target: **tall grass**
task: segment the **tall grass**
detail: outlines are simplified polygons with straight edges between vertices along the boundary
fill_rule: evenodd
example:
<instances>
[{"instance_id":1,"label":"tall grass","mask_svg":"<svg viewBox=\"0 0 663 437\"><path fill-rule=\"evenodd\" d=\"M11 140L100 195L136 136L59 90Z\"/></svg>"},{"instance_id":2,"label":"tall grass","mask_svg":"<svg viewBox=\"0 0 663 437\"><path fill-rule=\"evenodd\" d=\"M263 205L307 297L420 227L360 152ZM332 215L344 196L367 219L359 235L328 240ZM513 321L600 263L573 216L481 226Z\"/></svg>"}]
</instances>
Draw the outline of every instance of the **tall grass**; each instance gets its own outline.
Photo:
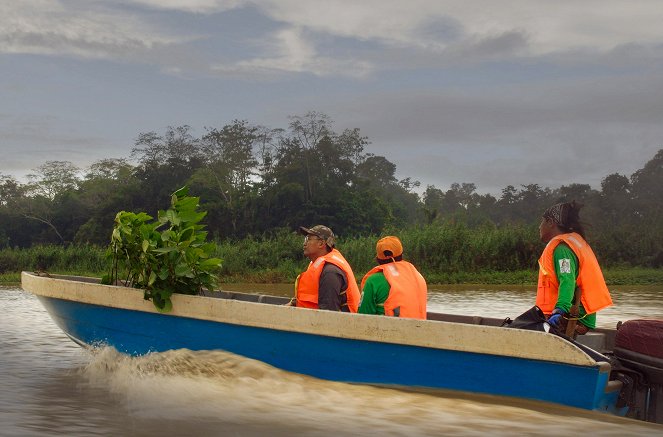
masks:
<instances>
[{"instance_id":1,"label":"tall grass","mask_svg":"<svg viewBox=\"0 0 663 437\"><path fill-rule=\"evenodd\" d=\"M462 223L446 222L391 232L403 241L405 259L412 262L431 283L532 284L536 282L538 256L543 248L535 227L519 226L469 228ZM218 242L216 255L224 261L219 280L225 282L281 283L294 281L297 275L306 269L308 262L303 255L303 237L290 230L280 230L268 235L239 240ZM0 249L0 281L14 280L21 270L43 270L54 273L102 275L107 272L105 248L87 246L38 246L28 249ZM338 239L337 246L352 266L358 281L375 265L375 244L382 235ZM607 281L613 284L663 284L663 269L621 267L604 270Z\"/></svg>"},{"instance_id":2,"label":"tall grass","mask_svg":"<svg viewBox=\"0 0 663 437\"><path fill-rule=\"evenodd\" d=\"M541 245L537 244L538 236L533 229L522 227L469 229L463 224L449 223L410 228L396 233L403 242L405 258L417 266L424 275L440 282L461 282L473 277L480 277L493 282L499 278L506 280L505 272L511 272L511 279L505 282L513 282L514 273L534 269ZM224 260L222 280L233 282L239 277L257 282L293 281L297 274L305 269L308 262L302 255L302 237L293 232L282 231L274 235L219 243L217 255ZM382 235L338 239L337 247L353 267L358 280L375 265L375 244ZM532 273L517 273L518 281L531 280Z\"/></svg>"},{"instance_id":3,"label":"tall grass","mask_svg":"<svg viewBox=\"0 0 663 437\"><path fill-rule=\"evenodd\" d=\"M489 272L508 272L534 268L541 246L536 243L538 238L533 229L522 227L469 229L464 224L448 223L411 228L396 233L403 243L405 259L416 265L420 271L429 275L442 274ZM348 241L341 241L339 248L356 268L361 271L366 271L375 265L375 242L384 235L359 238Z\"/></svg>"},{"instance_id":4,"label":"tall grass","mask_svg":"<svg viewBox=\"0 0 663 437\"><path fill-rule=\"evenodd\" d=\"M46 245L42 246L36 246L26 249L12 249L6 248L0 250L0 274L15 273L25 270L32 271L64 272L73 274L96 273L105 272L107 268L107 262L105 258L105 249L91 245L72 245L67 247L54 245Z\"/></svg>"},{"instance_id":5,"label":"tall grass","mask_svg":"<svg viewBox=\"0 0 663 437\"><path fill-rule=\"evenodd\" d=\"M250 237L240 240L228 240L217 243L217 256L223 260L223 265L220 277L221 282L235 282L239 280L243 282L257 282L262 283L275 282L287 282L293 280L299 272L306 268L307 263L302 254L302 238L293 232L281 230L270 236L256 237Z\"/></svg>"}]
</instances>

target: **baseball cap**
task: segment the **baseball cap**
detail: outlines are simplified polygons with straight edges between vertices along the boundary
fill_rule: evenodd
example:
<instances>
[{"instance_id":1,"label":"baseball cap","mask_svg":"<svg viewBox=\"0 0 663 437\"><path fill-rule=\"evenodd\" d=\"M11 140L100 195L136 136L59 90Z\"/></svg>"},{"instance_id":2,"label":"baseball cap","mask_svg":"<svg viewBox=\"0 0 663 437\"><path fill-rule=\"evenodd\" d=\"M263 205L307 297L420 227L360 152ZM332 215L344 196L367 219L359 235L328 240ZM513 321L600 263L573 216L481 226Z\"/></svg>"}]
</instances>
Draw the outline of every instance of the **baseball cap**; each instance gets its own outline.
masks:
<instances>
[{"instance_id":1,"label":"baseball cap","mask_svg":"<svg viewBox=\"0 0 663 437\"><path fill-rule=\"evenodd\" d=\"M306 235L315 235L321 239L331 248L335 248L335 235L329 227L322 225L316 225L308 229L307 227L300 226L299 233Z\"/></svg>"},{"instance_id":2,"label":"baseball cap","mask_svg":"<svg viewBox=\"0 0 663 437\"><path fill-rule=\"evenodd\" d=\"M385 260L402 255L403 249L401 242L397 237L393 236L388 236L379 240L376 245L377 258L381 260Z\"/></svg>"}]
</instances>

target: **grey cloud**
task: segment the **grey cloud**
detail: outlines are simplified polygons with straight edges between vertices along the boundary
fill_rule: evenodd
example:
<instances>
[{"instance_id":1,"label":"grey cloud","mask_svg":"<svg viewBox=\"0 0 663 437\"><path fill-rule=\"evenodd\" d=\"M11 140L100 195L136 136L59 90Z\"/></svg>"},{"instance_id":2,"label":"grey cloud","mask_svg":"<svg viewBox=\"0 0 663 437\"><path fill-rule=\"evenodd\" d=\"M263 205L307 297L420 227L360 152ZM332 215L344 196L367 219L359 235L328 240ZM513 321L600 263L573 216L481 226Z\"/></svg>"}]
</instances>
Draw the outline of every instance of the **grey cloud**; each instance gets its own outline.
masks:
<instances>
[{"instance_id":1,"label":"grey cloud","mask_svg":"<svg viewBox=\"0 0 663 437\"><path fill-rule=\"evenodd\" d=\"M23 176L39 165L47 161L58 160L71 161L80 166L85 166L99 159L111 156L114 148L106 139L97 137L65 127L69 124L54 116L16 116L5 114L0 114L0 148L3 158L0 164L0 173Z\"/></svg>"},{"instance_id":2,"label":"grey cloud","mask_svg":"<svg viewBox=\"0 0 663 437\"><path fill-rule=\"evenodd\" d=\"M525 51L529 44L527 35L520 31L513 30L489 37L483 37L476 40L471 40L462 43L456 46L452 46L447 49L448 54L457 60L462 59L467 62L467 57L473 60L492 59L500 57L516 55Z\"/></svg>"},{"instance_id":3,"label":"grey cloud","mask_svg":"<svg viewBox=\"0 0 663 437\"><path fill-rule=\"evenodd\" d=\"M198 48L191 42L211 36L198 34L195 27L172 30L163 14L146 13L150 8L187 15L188 20L200 13L200 17L219 16L235 10L252 11L244 17L248 24L269 20L286 28L305 29L315 51L325 37L348 39L360 45L370 40L379 50L356 49L347 45L347 53L330 55L318 50L309 61L285 71L319 74L325 70L341 77L352 63L365 65L349 75L359 77L381 68L438 67L522 56L537 44L551 46L545 53L572 54L576 46L572 44L574 35L589 36L583 24L590 25L596 20L578 13L568 24L568 35L559 35L549 29L565 28L565 7L550 5L547 10L548 34L525 19L531 6L514 15L508 14L508 6L500 6L492 13L489 1L478 11L476 6L449 7L440 2L419 2L407 7L398 2L384 2L384 7L367 4L348 5L346 9L308 2L278 1L263 2L206 0L186 1L129 0L110 2L74 0L69 2L38 3L31 1L12 3L7 25L0 26L0 48L12 53L31 53L87 57L155 64L167 72L217 74L257 71L256 79L269 78L265 71L283 72L285 67L297 61L296 54L286 54L280 58L268 58L249 50L251 42L233 40L229 45L245 47L241 59L224 59L222 55ZM617 42L615 50L630 54L630 45L638 42L642 56L650 56L646 49L660 41L660 37L650 31L613 32L620 16L606 8L604 20L609 24L595 28L589 41L602 41L594 33L609 35ZM605 48L601 45L587 43L587 53L603 53ZM256 31L255 39L270 42L270 34ZM349 14L352 25L337 22ZM328 11L327 17L318 13L321 7ZM485 26L478 25L491 16ZM648 17L647 26L651 26L652 17ZM394 22L397 26L383 25Z\"/></svg>"},{"instance_id":4,"label":"grey cloud","mask_svg":"<svg viewBox=\"0 0 663 437\"><path fill-rule=\"evenodd\" d=\"M435 43L447 43L461 39L464 33L462 24L457 20L450 17L428 17L412 32L423 41Z\"/></svg>"},{"instance_id":5,"label":"grey cloud","mask_svg":"<svg viewBox=\"0 0 663 437\"><path fill-rule=\"evenodd\" d=\"M142 52L150 48L143 40L127 38L114 41L90 40L82 38L72 38L54 31L40 32L19 31L11 33L6 33L0 37L0 46L11 47L13 51L38 54L58 54L67 53L79 56L93 58L126 58L128 53Z\"/></svg>"},{"instance_id":6,"label":"grey cloud","mask_svg":"<svg viewBox=\"0 0 663 437\"><path fill-rule=\"evenodd\" d=\"M659 117L663 110L663 80L657 76L650 77L604 78L600 80L566 80L553 85L547 83L505 87L495 90L440 91L428 94L394 93L386 97L373 95L355 99L351 107L336 107L329 112L343 125L357 125L373 141L372 151L386 156L398 165L400 175L418 177L423 182L445 187L454 182L476 182L480 190L496 192L508 184L515 185L533 183L551 187L564 183L589 183L596 188L604 176L616 172L629 175L654 156L655 152L662 147L663 127Z\"/></svg>"},{"instance_id":7,"label":"grey cloud","mask_svg":"<svg viewBox=\"0 0 663 437\"><path fill-rule=\"evenodd\" d=\"M151 51L166 46L176 49L180 46L202 38L189 30L178 34L149 15L136 14L132 11L116 7L117 5L99 2L81 2L74 1L69 3L25 1L12 3L0 18L0 52L39 54L96 59L125 60L138 61Z\"/></svg>"},{"instance_id":8,"label":"grey cloud","mask_svg":"<svg viewBox=\"0 0 663 437\"><path fill-rule=\"evenodd\" d=\"M654 126L660 123L660 115L663 111L663 78L638 76L621 79L606 78L599 80L569 80L551 84L512 85L482 89L471 89L450 91L440 90L424 94L407 91L397 93L366 96L353 104L353 108L345 108L340 112L350 111L355 117L364 118L362 125L370 127L383 122L369 115L378 114L386 119L386 137L429 139L444 137L448 141L483 141L496 137L510 137L520 132L530 135L532 130L562 126L583 126L637 123ZM390 128L397 125L399 129Z\"/></svg>"},{"instance_id":9,"label":"grey cloud","mask_svg":"<svg viewBox=\"0 0 663 437\"><path fill-rule=\"evenodd\" d=\"M132 4L145 7L152 9L171 10L178 11L201 14L208 14L217 13L242 7L251 2L243 0L194 0L172 1L165 2L161 0L123 0L123 3Z\"/></svg>"},{"instance_id":10,"label":"grey cloud","mask_svg":"<svg viewBox=\"0 0 663 437\"><path fill-rule=\"evenodd\" d=\"M245 5L211 0L168 2L145 0L115 2L75 0L64 2L6 2L19 18L8 25L0 15L0 52L48 54L55 64L62 57L84 59L101 70L94 59L119 61L123 75L103 91L118 95L138 66L150 65L178 78L205 80L163 81L171 88L151 88L145 83L132 87L140 110L109 108L100 117L125 126L160 126L161 120L186 116L191 124L210 119L210 114L234 112L259 124L270 114L282 121L286 114L301 114L310 109L327 112L341 127L359 127L373 142L369 151L383 154L396 163L401 174L443 187L453 182L476 182L481 190L499 190L507 184L538 183L545 186L568 182L597 181L615 171L628 174L643 165L662 146L663 82L661 71L663 56L660 31L633 32L634 23L621 33L615 31L619 19L614 2L606 17L564 16L565 7L551 6L540 12L554 14L540 22L545 30L523 20L529 12L507 6L488 12L459 7L451 18L437 2L419 2L413 8L401 2L385 3L383 7L361 2L339 11L329 6L330 16L321 16L314 3L278 2L253 3L239 12L212 14ZM124 144L132 142L128 134L89 123L90 135L74 120L37 118L5 120L0 117L0 144L4 153L3 166L12 160L26 162L21 153L49 150L47 159L74 160L113 156L111 139L94 136L124 136ZM300 29L303 50L279 51L288 45L270 46L273 32L284 29ZM26 68L25 79L1 87L43 87L41 82L29 82L34 71ZM55 113L70 102L54 91L47 109ZM36 111L36 98L11 108L18 113ZM584 22L607 24L589 33ZM489 30L482 20L490 16L498 24ZM580 50L575 38L587 34ZM11 88L7 103L21 91ZM604 44L600 43L602 34L612 37ZM96 76L94 67L82 74ZM97 88L96 80L86 84ZM648 30L653 20L647 16Z\"/></svg>"}]
</instances>

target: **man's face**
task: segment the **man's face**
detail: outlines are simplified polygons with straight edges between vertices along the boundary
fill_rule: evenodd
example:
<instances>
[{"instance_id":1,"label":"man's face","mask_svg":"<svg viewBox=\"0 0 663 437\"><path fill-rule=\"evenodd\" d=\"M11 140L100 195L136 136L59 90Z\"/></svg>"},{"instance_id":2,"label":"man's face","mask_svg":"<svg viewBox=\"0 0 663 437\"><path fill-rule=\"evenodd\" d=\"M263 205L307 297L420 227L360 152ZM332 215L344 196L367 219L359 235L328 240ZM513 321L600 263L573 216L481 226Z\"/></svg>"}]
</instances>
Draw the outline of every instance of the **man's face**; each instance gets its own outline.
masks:
<instances>
[{"instance_id":1,"label":"man's face","mask_svg":"<svg viewBox=\"0 0 663 437\"><path fill-rule=\"evenodd\" d=\"M305 236L303 246L303 254L310 259L313 260L326 253L325 246L325 242L320 238L312 234L308 234L310 235Z\"/></svg>"}]
</instances>

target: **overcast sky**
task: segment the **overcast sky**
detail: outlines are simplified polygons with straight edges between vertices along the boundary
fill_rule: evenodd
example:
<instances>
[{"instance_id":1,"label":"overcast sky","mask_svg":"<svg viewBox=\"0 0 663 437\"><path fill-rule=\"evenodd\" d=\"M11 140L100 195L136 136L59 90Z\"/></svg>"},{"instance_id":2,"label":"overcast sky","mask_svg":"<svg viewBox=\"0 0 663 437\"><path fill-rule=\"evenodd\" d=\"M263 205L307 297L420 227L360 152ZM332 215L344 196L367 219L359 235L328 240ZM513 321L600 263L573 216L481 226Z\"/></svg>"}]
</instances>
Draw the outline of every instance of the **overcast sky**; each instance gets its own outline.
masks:
<instances>
[{"instance_id":1,"label":"overcast sky","mask_svg":"<svg viewBox=\"0 0 663 437\"><path fill-rule=\"evenodd\" d=\"M535 183L552 188L571 183L587 183L598 189L602 178L615 172L629 176L663 148L663 5L661 1L551 0L360 0L0 0L0 173L21 177L48 160L67 160L83 168L101 158L128 158L139 132L164 132L167 126L192 125L194 136L205 134L205 127L221 127L236 118L273 128L287 128L288 116L315 110L331 116L336 132L356 127L371 140L368 152L383 155L397 165L397 177L409 177L445 190L454 182L475 182L479 192L498 194L504 186Z\"/></svg>"}]
</instances>

